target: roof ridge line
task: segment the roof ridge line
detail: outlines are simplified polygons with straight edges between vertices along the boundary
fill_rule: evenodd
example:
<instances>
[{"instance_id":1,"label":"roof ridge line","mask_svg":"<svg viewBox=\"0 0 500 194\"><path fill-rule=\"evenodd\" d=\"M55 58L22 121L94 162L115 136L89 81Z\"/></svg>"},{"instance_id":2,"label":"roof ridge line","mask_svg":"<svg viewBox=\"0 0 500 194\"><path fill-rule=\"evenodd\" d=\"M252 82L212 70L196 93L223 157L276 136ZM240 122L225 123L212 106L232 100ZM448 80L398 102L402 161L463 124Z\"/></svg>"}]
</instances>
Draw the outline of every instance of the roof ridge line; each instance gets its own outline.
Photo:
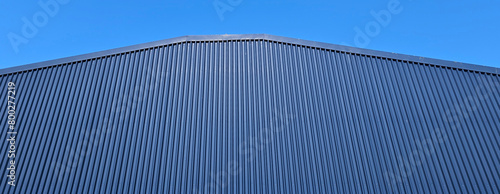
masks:
<instances>
[{"instance_id":1,"label":"roof ridge line","mask_svg":"<svg viewBox=\"0 0 500 194\"><path fill-rule=\"evenodd\" d=\"M264 40L296 45L349 53L390 59L431 65L456 69L498 75L500 74L500 68L458 62L401 54L367 49L321 42L279 36L267 34L225 34L223 35L190 35L182 36L128 46L111 49L73 56L39 62L23 65L0 69L0 76L26 71L72 63L79 61L87 60L124 53L145 49L193 41L223 41L246 40Z\"/></svg>"}]
</instances>

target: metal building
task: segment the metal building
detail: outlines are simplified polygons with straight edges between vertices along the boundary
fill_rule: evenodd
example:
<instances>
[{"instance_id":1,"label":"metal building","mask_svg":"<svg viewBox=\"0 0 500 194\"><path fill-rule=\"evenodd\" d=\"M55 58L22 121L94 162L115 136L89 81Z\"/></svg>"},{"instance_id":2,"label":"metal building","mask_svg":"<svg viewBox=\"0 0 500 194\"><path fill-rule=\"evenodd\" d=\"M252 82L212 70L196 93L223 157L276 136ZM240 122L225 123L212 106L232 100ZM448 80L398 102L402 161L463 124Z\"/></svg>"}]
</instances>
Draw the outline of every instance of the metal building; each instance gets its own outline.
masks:
<instances>
[{"instance_id":1,"label":"metal building","mask_svg":"<svg viewBox=\"0 0 500 194\"><path fill-rule=\"evenodd\" d=\"M322 193L500 193L500 69L348 47L268 35L243 35L187 36L0 70L0 82L2 87L0 116L1 124L0 166L3 172L0 193ZM14 151L15 158L6 157ZM14 187L7 183L15 179ZM8 140L14 134L15 142ZM13 159L15 169L10 168Z\"/></svg>"}]
</instances>

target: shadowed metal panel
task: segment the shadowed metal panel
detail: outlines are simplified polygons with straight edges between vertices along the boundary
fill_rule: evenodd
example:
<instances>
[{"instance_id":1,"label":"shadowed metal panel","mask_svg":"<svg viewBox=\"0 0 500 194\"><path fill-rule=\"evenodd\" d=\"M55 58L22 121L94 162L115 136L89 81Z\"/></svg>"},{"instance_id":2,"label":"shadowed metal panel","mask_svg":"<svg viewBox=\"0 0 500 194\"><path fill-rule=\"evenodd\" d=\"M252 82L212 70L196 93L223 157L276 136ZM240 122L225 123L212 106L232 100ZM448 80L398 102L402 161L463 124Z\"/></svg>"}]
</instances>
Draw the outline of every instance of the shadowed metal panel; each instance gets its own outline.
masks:
<instances>
[{"instance_id":1,"label":"shadowed metal panel","mask_svg":"<svg viewBox=\"0 0 500 194\"><path fill-rule=\"evenodd\" d=\"M1 193L310 193L378 193L397 192L420 193L494 193L500 191L500 131L500 80L498 75L391 59L348 53L260 39L220 41L190 41L163 45L49 67L1 76L0 83L3 88L11 81L16 83L16 125L18 132L16 146L16 187L7 186L7 176L2 176ZM0 114L2 129L7 129L6 89L2 89ZM7 169L8 142L0 144L1 168ZM7 139L7 132L1 132L0 139Z\"/></svg>"}]
</instances>

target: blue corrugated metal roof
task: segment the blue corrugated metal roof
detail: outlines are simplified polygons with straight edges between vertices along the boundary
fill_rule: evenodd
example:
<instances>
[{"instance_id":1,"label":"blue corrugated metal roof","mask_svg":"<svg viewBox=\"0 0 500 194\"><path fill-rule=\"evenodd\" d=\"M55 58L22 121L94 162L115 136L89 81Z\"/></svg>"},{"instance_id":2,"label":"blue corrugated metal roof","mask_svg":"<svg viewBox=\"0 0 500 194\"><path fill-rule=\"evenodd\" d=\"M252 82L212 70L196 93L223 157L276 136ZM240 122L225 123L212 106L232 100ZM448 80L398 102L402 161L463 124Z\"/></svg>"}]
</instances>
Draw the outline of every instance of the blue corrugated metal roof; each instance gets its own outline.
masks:
<instances>
[{"instance_id":1,"label":"blue corrugated metal roof","mask_svg":"<svg viewBox=\"0 0 500 194\"><path fill-rule=\"evenodd\" d=\"M2 87L13 81L16 86L16 187L7 186L7 176L2 176L1 193L200 193L375 193L399 192L418 193L494 193L500 191L500 131L500 79L496 68L451 62L266 35L221 35L217 36L189 36L0 70ZM7 97L5 88L1 100L1 139L7 139ZM4 141L0 146L0 168L7 169L9 144Z\"/></svg>"}]
</instances>

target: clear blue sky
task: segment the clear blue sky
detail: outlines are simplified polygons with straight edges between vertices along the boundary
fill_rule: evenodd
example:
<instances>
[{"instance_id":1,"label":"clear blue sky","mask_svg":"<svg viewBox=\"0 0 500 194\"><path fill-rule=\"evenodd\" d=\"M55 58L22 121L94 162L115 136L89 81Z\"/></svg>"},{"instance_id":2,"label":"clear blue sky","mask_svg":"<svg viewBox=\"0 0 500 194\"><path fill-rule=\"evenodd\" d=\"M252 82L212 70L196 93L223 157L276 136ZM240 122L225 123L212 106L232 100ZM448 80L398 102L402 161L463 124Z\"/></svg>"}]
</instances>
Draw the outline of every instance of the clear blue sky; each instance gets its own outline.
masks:
<instances>
[{"instance_id":1,"label":"clear blue sky","mask_svg":"<svg viewBox=\"0 0 500 194\"><path fill-rule=\"evenodd\" d=\"M365 48L496 67L500 67L500 10L500 0L471 1L455 0L428 1L418 0L346 1L278 0L218 0L196 1L192 0L160 1L128 1L58 0L37 0L0 1L0 15L2 23L0 30L0 68L15 66L104 50L187 35L236 34L262 33ZM52 5L57 2L58 10ZM48 6L39 6L48 2Z\"/></svg>"}]
</instances>

